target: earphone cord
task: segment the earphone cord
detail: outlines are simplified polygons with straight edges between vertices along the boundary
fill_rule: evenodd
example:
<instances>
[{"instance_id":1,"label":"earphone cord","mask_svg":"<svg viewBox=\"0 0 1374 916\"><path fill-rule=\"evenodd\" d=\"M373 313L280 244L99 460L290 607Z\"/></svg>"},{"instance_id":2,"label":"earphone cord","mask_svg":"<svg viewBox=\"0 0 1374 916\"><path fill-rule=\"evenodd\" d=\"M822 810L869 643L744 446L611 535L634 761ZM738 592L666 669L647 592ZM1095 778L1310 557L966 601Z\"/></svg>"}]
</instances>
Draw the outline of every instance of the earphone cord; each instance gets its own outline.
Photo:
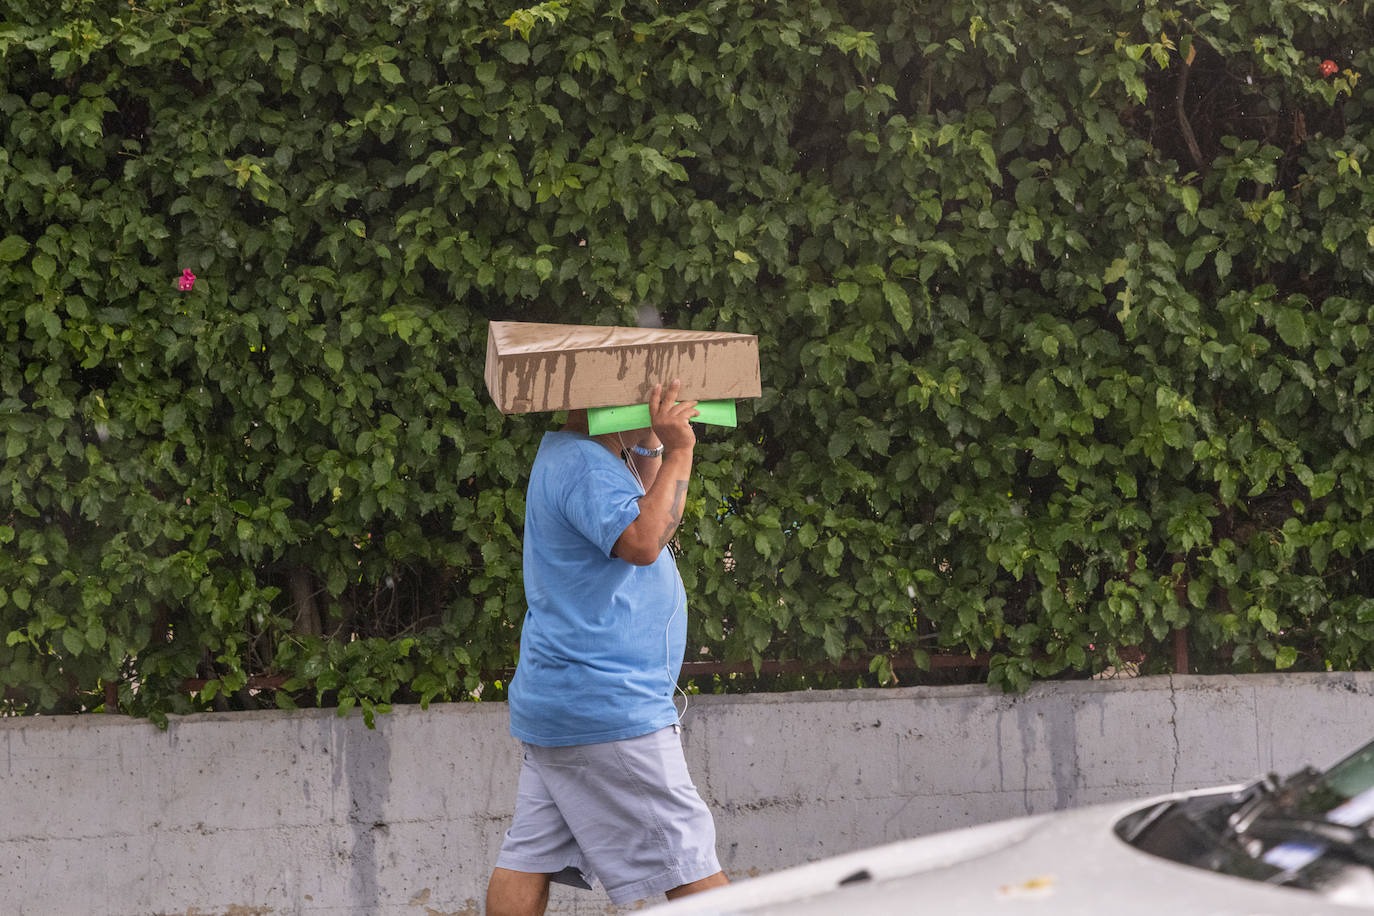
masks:
<instances>
[{"instance_id":1,"label":"earphone cord","mask_svg":"<svg viewBox=\"0 0 1374 916\"><path fill-rule=\"evenodd\" d=\"M622 457L625 459L627 467L634 478L639 485L642 492L648 492L638 472L630 455L629 449L625 445L621 434L617 431L617 439L620 446Z\"/></svg>"},{"instance_id":2,"label":"earphone cord","mask_svg":"<svg viewBox=\"0 0 1374 916\"><path fill-rule=\"evenodd\" d=\"M680 728L683 720L690 703L688 695L673 676L671 668L671 643L670 639L671 626L679 609L685 608L685 588L679 580L680 598L665 628L665 671L676 692L681 694L684 701L681 711L677 713L677 723ZM676 704L674 699L673 704L676 712Z\"/></svg>"},{"instance_id":3,"label":"earphone cord","mask_svg":"<svg viewBox=\"0 0 1374 916\"><path fill-rule=\"evenodd\" d=\"M673 703L677 718L677 724L679 728L690 704L688 695L673 676L671 668L671 626L679 610L685 607L685 588L679 579L680 596L665 627L665 671L676 692L681 694L684 702L681 711L677 712L675 698ZM624 443L621 434L617 432L617 439L628 468L642 491L646 490Z\"/></svg>"}]
</instances>

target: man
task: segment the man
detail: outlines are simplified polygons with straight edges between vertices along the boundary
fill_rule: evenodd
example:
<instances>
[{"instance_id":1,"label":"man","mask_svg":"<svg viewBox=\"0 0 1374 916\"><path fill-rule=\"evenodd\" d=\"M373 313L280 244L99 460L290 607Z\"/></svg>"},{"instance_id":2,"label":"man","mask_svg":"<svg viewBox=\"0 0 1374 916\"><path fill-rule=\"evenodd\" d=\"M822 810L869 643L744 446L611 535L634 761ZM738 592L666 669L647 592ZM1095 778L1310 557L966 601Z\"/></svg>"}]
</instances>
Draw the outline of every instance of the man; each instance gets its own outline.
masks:
<instances>
[{"instance_id":1,"label":"man","mask_svg":"<svg viewBox=\"0 0 1374 916\"><path fill-rule=\"evenodd\" d=\"M689 420L698 414L695 401L677 402L681 382L655 386L649 398L650 429L589 437L586 411L572 411L562 431L545 434L533 466L527 493L523 561L528 609L522 631L519 665L508 691L512 734L523 742L524 755L514 818L491 877L487 898L487 916L537 916L545 911L551 880L586 888L598 879L617 906L663 892L670 899L728 883L716 858L714 822L687 775L674 692L685 646L686 620L685 592L669 547L683 516L695 441Z\"/></svg>"}]
</instances>

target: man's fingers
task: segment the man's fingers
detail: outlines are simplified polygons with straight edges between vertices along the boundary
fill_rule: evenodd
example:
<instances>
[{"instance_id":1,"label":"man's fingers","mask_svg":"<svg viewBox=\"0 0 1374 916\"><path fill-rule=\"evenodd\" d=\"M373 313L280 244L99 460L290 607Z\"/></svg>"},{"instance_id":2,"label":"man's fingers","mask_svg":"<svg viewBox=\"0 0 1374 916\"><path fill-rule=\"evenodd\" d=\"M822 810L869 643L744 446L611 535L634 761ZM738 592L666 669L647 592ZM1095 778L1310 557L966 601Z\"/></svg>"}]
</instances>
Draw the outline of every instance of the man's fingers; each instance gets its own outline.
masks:
<instances>
[{"instance_id":1,"label":"man's fingers","mask_svg":"<svg viewBox=\"0 0 1374 916\"><path fill-rule=\"evenodd\" d=\"M671 421L679 418L688 419L699 415L700 411L695 409L698 402L694 400L674 403L664 409L660 417L665 421Z\"/></svg>"},{"instance_id":2,"label":"man's fingers","mask_svg":"<svg viewBox=\"0 0 1374 916\"><path fill-rule=\"evenodd\" d=\"M673 409L677 403L676 397L681 387L681 380L675 380L666 387L661 383L656 384L652 390L648 402L652 418L662 414ZM695 405L695 400L690 403Z\"/></svg>"}]
</instances>

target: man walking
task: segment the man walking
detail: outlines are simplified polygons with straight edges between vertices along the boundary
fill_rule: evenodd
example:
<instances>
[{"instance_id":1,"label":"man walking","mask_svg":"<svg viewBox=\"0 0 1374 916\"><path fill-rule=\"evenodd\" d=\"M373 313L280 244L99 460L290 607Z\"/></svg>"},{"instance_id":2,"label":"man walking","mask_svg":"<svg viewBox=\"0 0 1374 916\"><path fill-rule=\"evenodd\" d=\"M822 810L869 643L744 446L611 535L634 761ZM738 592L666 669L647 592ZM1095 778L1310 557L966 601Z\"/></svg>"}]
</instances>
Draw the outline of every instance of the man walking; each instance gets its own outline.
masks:
<instances>
[{"instance_id":1,"label":"man walking","mask_svg":"<svg viewBox=\"0 0 1374 916\"><path fill-rule=\"evenodd\" d=\"M716 859L714 822L687 774L674 695L685 647L686 595L669 546L682 519L696 438L688 420L697 415L696 401L676 402L681 383L655 386L648 401L652 427L625 434L587 435L586 410L572 412L562 431L545 434L533 466L527 493L523 561L528 609L522 631L519 665L508 691L512 734L524 743L515 814L487 889L487 916L537 916L545 911L552 881L586 888L598 880L617 906L664 892L670 899L728 883Z\"/></svg>"}]
</instances>

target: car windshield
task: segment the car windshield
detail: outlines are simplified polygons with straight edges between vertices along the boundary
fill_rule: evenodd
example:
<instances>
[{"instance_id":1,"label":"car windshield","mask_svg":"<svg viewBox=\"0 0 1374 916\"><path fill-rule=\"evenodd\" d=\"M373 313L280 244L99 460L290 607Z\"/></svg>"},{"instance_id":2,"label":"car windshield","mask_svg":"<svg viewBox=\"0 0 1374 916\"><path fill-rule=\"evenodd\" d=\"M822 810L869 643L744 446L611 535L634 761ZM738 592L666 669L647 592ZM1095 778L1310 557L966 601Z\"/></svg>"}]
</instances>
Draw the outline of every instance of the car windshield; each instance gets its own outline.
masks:
<instances>
[{"instance_id":1,"label":"car windshield","mask_svg":"<svg viewBox=\"0 0 1374 916\"><path fill-rule=\"evenodd\" d=\"M1369 828L1374 819L1374 745L1373 741L1323 772L1305 769L1283 781L1267 776L1237 791L1197 795L1161 803L1131 814L1116 825L1117 835L1141 850L1183 863L1249 879L1310 889L1339 900L1374 901L1374 839Z\"/></svg>"}]
</instances>

